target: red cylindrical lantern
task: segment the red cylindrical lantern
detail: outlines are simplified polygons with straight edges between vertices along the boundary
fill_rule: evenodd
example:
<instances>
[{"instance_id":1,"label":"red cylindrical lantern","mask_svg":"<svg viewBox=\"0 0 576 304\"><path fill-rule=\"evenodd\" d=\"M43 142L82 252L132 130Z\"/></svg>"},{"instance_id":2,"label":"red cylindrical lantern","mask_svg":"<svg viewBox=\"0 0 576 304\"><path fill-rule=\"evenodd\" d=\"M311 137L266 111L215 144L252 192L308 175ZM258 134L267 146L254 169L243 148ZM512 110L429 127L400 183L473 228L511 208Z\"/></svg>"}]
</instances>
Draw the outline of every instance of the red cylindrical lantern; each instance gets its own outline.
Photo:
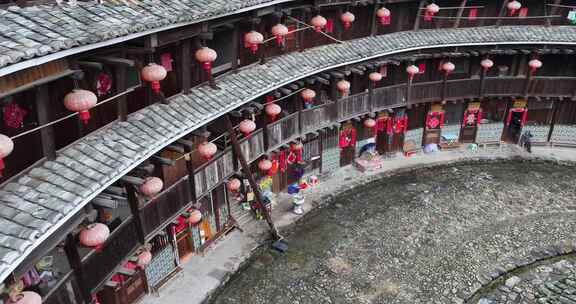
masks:
<instances>
[{"instance_id":1,"label":"red cylindrical lantern","mask_svg":"<svg viewBox=\"0 0 576 304\"><path fill-rule=\"evenodd\" d=\"M148 177L143 181L145 182L141 184L139 188L139 192L148 197L152 197L162 191L164 185L162 179L161 179L157 177Z\"/></svg>"},{"instance_id":2,"label":"red cylindrical lantern","mask_svg":"<svg viewBox=\"0 0 576 304\"><path fill-rule=\"evenodd\" d=\"M352 24L355 20L355 15L348 11L341 15L341 21L343 22L344 28L346 30L350 28Z\"/></svg>"},{"instance_id":3,"label":"red cylindrical lantern","mask_svg":"<svg viewBox=\"0 0 576 304\"><path fill-rule=\"evenodd\" d=\"M231 192L236 192L240 189L241 185L241 181L239 179L235 178L234 178L230 180L229 180L227 184L227 189Z\"/></svg>"},{"instance_id":4,"label":"red cylindrical lantern","mask_svg":"<svg viewBox=\"0 0 576 304\"><path fill-rule=\"evenodd\" d=\"M205 143L201 143L198 147L198 151L203 158L207 160L209 160L215 155L217 151L217 147L214 143L208 142L203 142Z\"/></svg>"},{"instance_id":5,"label":"red cylindrical lantern","mask_svg":"<svg viewBox=\"0 0 576 304\"><path fill-rule=\"evenodd\" d=\"M339 81L338 81L336 86L337 86L338 91L340 92L342 96L347 96L350 90L351 85L350 82L349 82L345 80L341 80Z\"/></svg>"},{"instance_id":6,"label":"red cylindrical lantern","mask_svg":"<svg viewBox=\"0 0 576 304\"><path fill-rule=\"evenodd\" d=\"M378 9L376 13L378 18L379 18L381 26L382 25L386 25L390 24L391 11L388 9L384 7Z\"/></svg>"},{"instance_id":7,"label":"red cylindrical lantern","mask_svg":"<svg viewBox=\"0 0 576 304\"><path fill-rule=\"evenodd\" d=\"M429 21L431 21L433 16L439 12L440 11L440 7L436 4L434 3L432 3L426 6L426 8L424 18L424 20Z\"/></svg>"},{"instance_id":8,"label":"red cylindrical lantern","mask_svg":"<svg viewBox=\"0 0 576 304\"><path fill-rule=\"evenodd\" d=\"M540 60L536 59L531 59L533 60L530 60L528 65L529 65L531 72L531 73L533 76L536 71L536 70L542 67L543 65L543 64Z\"/></svg>"},{"instance_id":9,"label":"red cylindrical lantern","mask_svg":"<svg viewBox=\"0 0 576 304\"><path fill-rule=\"evenodd\" d=\"M265 110L266 113L270 118L273 122L276 118L278 114L279 115L280 114L282 110L280 106L274 103L271 103L266 105Z\"/></svg>"},{"instance_id":10,"label":"red cylindrical lantern","mask_svg":"<svg viewBox=\"0 0 576 304\"><path fill-rule=\"evenodd\" d=\"M415 65L411 65L406 68L406 71L409 77L409 80L412 81L415 75L419 73L419 68Z\"/></svg>"},{"instance_id":11,"label":"red cylindrical lantern","mask_svg":"<svg viewBox=\"0 0 576 304\"><path fill-rule=\"evenodd\" d=\"M383 76L381 73L377 72L373 72L369 74L369 79L374 83L376 83L382 80Z\"/></svg>"},{"instance_id":12,"label":"red cylindrical lantern","mask_svg":"<svg viewBox=\"0 0 576 304\"><path fill-rule=\"evenodd\" d=\"M14 144L11 138L5 135L1 134L0 135L0 177L2 177L2 172L5 167L4 160L4 158L11 154L14 148Z\"/></svg>"},{"instance_id":13,"label":"red cylindrical lantern","mask_svg":"<svg viewBox=\"0 0 576 304\"><path fill-rule=\"evenodd\" d=\"M137 259L137 263L138 267L143 268L144 268L150 263L152 259L152 255L150 251L148 250L144 250L138 255Z\"/></svg>"},{"instance_id":14,"label":"red cylindrical lantern","mask_svg":"<svg viewBox=\"0 0 576 304\"><path fill-rule=\"evenodd\" d=\"M99 223L93 223L88 226L81 231L79 235L80 244L86 247L98 247L102 245L108 238L110 234L110 230L105 224Z\"/></svg>"},{"instance_id":15,"label":"red cylindrical lantern","mask_svg":"<svg viewBox=\"0 0 576 304\"><path fill-rule=\"evenodd\" d=\"M324 27L326 26L327 22L326 18L322 17L324 16L317 15L311 19L311 23L314 28L316 32L321 32Z\"/></svg>"},{"instance_id":16,"label":"red cylindrical lantern","mask_svg":"<svg viewBox=\"0 0 576 304\"><path fill-rule=\"evenodd\" d=\"M374 119L370 118L369 118L365 120L364 121L364 126L368 128L374 128L376 125L376 121Z\"/></svg>"},{"instance_id":17,"label":"red cylindrical lantern","mask_svg":"<svg viewBox=\"0 0 576 304\"><path fill-rule=\"evenodd\" d=\"M251 31L245 35L245 46L251 50L252 54L256 54L259 45L263 43L264 39L264 36L260 33L256 31Z\"/></svg>"},{"instance_id":18,"label":"red cylindrical lantern","mask_svg":"<svg viewBox=\"0 0 576 304\"><path fill-rule=\"evenodd\" d=\"M310 89L304 89L301 93L301 97L303 98L304 102L308 104L312 103L316 95L315 91L314 91Z\"/></svg>"},{"instance_id":19,"label":"red cylindrical lantern","mask_svg":"<svg viewBox=\"0 0 576 304\"><path fill-rule=\"evenodd\" d=\"M272 163L270 160L266 159L262 159L258 164L258 168L263 172L265 173L269 171L272 167Z\"/></svg>"},{"instance_id":20,"label":"red cylindrical lantern","mask_svg":"<svg viewBox=\"0 0 576 304\"><path fill-rule=\"evenodd\" d=\"M447 75L454 71L455 70L455 66L451 61L450 63L449 61L442 64L442 69L446 74Z\"/></svg>"},{"instance_id":21,"label":"red cylindrical lantern","mask_svg":"<svg viewBox=\"0 0 576 304\"><path fill-rule=\"evenodd\" d=\"M94 107L97 103L97 99L96 95L92 92L87 90L75 89L66 95L64 99L64 104L67 109L71 111L79 113L79 119L85 124L87 124L90 118L89 110Z\"/></svg>"},{"instance_id":22,"label":"red cylindrical lantern","mask_svg":"<svg viewBox=\"0 0 576 304\"><path fill-rule=\"evenodd\" d=\"M29 291L22 291L24 292L20 292L13 296L11 294L10 298L7 303L10 304L40 304L42 303L42 299L40 295L35 292Z\"/></svg>"},{"instance_id":23,"label":"red cylindrical lantern","mask_svg":"<svg viewBox=\"0 0 576 304\"><path fill-rule=\"evenodd\" d=\"M196 60L201 63L203 68L209 75L211 74L212 62L214 62L217 58L217 53L213 49L206 47L202 47L196 51L195 56Z\"/></svg>"},{"instance_id":24,"label":"red cylindrical lantern","mask_svg":"<svg viewBox=\"0 0 576 304\"><path fill-rule=\"evenodd\" d=\"M155 63L150 63L143 68L141 73L142 79L146 81L151 83L151 88L154 93L159 94L161 89L160 85L160 81L164 80L167 75L166 69L162 66Z\"/></svg>"},{"instance_id":25,"label":"red cylindrical lantern","mask_svg":"<svg viewBox=\"0 0 576 304\"><path fill-rule=\"evenodd\" d=\"M195 225L201 222L202 220L202 214L200 210L195 209L195 210L191 212L188 220L191 225Z\"/></svg>"},{"instance_id":26,"label":"red cylindrical lantern","mask_svg":"<svg viewBox=\"0 0 576 304\"><path fill-rule=\"evenodd\" d=\"M275 36L277 45L278 45L280 46L284 44L284 37L289 33L289 29L284 25L282 24L278 24L274 26L273 26L271 30L272 34Z\"/></svg>"},{"instance_id":27,"label":"red cylindrical lantern","mask_svg":"<svg viewBox=\"0 0 576 304\"><path fill-rule=\"evenodd\" d=\"M250 119L246 119L239 123L239 129L245 136L249 136L256 128L256 124L251 120Z\"/></svg>"},{"instance_id":28,"label":"red cylindrical lantern","mask_svg":"<svg viewBox=\"0 0 576 304\"><path fill-rule=\"evenodd\" d=\"M509 11L509 15L511 16L515 15L518 10L522 7L522 4L518 1L514 0L509 2L508 1L507 7Z\"/></svg>"},{"instance_id":29,"label":"red cylindrical lantern","mask_svg":"<svg viewBox=\"0 0 576 304\"><path fill-rule=\"evenodd\" d=\"M489 69L493 67L494 63L493 61L487 58L481 61L481 65L484 70L484 71L488 71Z\"/></svg>"}]
</instances>

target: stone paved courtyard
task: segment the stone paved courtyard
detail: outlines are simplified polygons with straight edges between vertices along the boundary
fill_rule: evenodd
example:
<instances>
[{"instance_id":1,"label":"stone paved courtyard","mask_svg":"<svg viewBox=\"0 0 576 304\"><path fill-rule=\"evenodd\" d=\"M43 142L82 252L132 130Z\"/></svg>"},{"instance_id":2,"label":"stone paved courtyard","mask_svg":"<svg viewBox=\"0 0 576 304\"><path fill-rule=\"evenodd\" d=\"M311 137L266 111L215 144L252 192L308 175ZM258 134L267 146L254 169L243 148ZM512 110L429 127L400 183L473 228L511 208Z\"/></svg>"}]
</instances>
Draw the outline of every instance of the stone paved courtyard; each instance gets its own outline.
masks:
<instances>
[{"instance_id":1,"label":"stone paved courtyard","mask_svg":"<svg viewBox=\"0 0 576 304\"><path fill-rule=\"evenodd\" d=\"M314 211L297 223L288 236L289 250L284 256L264 248L213 298L212 303L315 303L461 303L474 291L486 292L486 298L476 295L470 303L492 301L494 291L481 289L492 280L485 274L502 265L519 265L534 253L572 240L576 229L574 218L576 190L576 170L572 167L541 161L519 161L465 163L410 171L387 177L337 196L327 207ZM536 299L517 297L507 303L538 303Z\"/></svg>"}]
</instances>

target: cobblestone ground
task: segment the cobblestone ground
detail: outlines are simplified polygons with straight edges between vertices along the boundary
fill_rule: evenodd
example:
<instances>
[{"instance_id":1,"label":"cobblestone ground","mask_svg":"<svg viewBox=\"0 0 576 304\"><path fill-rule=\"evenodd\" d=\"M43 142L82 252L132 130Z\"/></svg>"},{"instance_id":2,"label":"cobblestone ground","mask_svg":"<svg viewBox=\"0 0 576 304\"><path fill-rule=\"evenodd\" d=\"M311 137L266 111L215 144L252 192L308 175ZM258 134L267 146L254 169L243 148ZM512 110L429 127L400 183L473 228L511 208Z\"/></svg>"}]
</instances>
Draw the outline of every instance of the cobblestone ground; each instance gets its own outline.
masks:
<instances>
[{"instance_id":1,"label":"cobblestone ground","mask_svg":"<svg viewBox=\"0 0 576 304\"><path fill-rule=\"evenodd\" d=\"M277 304L366 303L462 303L465 295L489 282L483 274L512 259L525 257L533 250L572 240L576 232L575 220L576 174L574 167L545 162L514 161L468 163L417 170L387 177L344 193L324 208L310 214L296 225L288 236L289 251L283 255L263 248L213 299L211 303L273 303Z\"/></svg>"}]
</instances>

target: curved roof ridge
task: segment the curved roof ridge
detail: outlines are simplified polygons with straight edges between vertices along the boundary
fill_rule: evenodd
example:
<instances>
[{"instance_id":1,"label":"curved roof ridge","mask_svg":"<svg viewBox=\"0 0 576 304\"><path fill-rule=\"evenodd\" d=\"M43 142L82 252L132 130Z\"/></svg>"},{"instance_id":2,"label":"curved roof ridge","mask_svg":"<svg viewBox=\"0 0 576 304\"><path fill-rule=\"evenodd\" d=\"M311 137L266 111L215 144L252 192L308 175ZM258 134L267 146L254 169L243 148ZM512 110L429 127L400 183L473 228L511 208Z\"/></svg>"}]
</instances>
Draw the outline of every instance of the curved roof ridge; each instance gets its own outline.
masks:
<instances>
[{"instance_id":1,"label":"curved roof ridge","mask_svg":"<svg viewBox=\"0 0 576 304\"><path fill-rule=\"evenodd\" d=\"M154 104L129 115L127 122L116 121L103 128L92 133L58 152L56 160L42 162L12 182L0 186L0 207L13 205L15 201L22 200L22 213L39 216L19 216L0 213L0 222L4 223L0 236L16 232L21 235L32 235L36 236L20 242L18 248L0 250L0 281L4 280L32 251L102 191L145 160L176 140L225 114L229 111L285 85L320 72L380 57L418 49L459 46L520 44L543 44L576 45L576 27L515 26L449 29L402 32L379 36L368 37L291 53L272 58L264 65L254 64L216 78L218 90L205 85L193 88L189 94L173 96L168 104ZM35 208L46 211L39 214ZM53 206L50 210L45 210L47 205Z\"/></svg>"}]
</instances>

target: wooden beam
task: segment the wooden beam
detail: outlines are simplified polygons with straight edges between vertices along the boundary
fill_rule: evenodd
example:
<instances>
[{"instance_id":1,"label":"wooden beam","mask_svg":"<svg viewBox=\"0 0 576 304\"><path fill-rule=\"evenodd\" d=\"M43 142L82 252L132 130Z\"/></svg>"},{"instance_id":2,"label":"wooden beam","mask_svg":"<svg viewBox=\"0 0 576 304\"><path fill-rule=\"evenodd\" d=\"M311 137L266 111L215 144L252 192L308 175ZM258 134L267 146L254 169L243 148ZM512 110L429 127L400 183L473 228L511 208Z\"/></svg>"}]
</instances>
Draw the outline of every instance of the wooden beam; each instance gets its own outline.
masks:
<instances>
[{"instance_id":1,"label":"wooden beam","mask_svg":"<svg viewBox=\"0 0 576 304\"><path fill-rule=\"evenodd\" d=\"M418 30L420 26L421 20L422 19L420 15L422 10L425 6L427 2L427 0L420 0L420 2L417 10L416 17L413 30Z\"/></svg>"},{"instance_id":2,"label":"wooden beam","mask_svg":"<svg viewBox=\"0 0 576 304\"><path fill-rule=\"evenodd\" d=\"M500 26L502 22L502 18L500 17L505 17L506 15L507 9L507 5L510 0L504 0L502 3L502 5L499 13L498 18L495 25L498 26Z\"/></svg>"},{"instance_id":3,"label":"wooden beam","mask_svg":"<svg viewBox=\"0 0 576 304\"><path fill-rule=\"evenodd\" d=\"M247 161L242 153L240 146L237 139L237 136L229 117L225 115L226 124L233 148L236 154L238 160L244 172L248 179L249 183L253 190L255 195L255 199L258 207L261 211L265 218L268 224L274 239L278 240L282 238L279 233L273 222L271 215L267 209L264 205L262 201L262 195L259 186L256 182L253 176Z\"/></svg>"},{"instance_id":4,"label":"wooden beam","mask_svg":"<svg viewBox=\"0 0 576 304\"><path fill-rule=\"evenodd\" d=\"M188 39L184 40L180 46L181 68L181 72L180 76L182 89L182 92L187 93L190 89L192 85L192 81L191 60L192 56L191 49L191 41Z\"/></svg>"},{"instance_id":5,"label":"wooden beam","mask_svg":"<svg viewBox=\"0 0 576 304\"><path fill-rule=\"evenodd\" d=\"M126 72L126 66L118 65L115 68L116 87L118 92L122 92L126 91L127 87ZM124 94L117 98L117 113L119 121L126 121L128 113L127 105L126 100L126 95Z\"/></svg>"},{"instance_id":6,"label":"wooden beam","mask_svg":"<svg viewBox=\"0 0 576 304\"><path fill-rule=\"evenodd\" d=\"M85 275L83 272L81 258L78 252L77 243L73 234L69 233L67 236L64 249L69 263L73 271L75 276L83 299L85 303L92 303L92 298L90 292L86 287L85 283Z\"/></svg>"},{"instance_id":7,"label":"wooden beam","mask_svg":"<svg viewBox=\"0 0 576 304\"><path fill-rule=\"evenodd\" d=\"M127 196L128 201L135 225L136 225L137 235L138 240L141 244L145 244L146 240L146 237L140 216L140 209L139 202L134 185L127 183L125 185Z\"/></svg>"},{"instance_id":8,"label":"wooden beam","mask_svg":"<svg viewBox=\"0 0 576 304\"><path fill-rule=\"evenodd\" d=\"M78 70L67 69L62 72L45 77L26 84L5 92L0 93L0 99L4 98L8 96L32 89L32 88L36 87L52 82L56 80L76 74L83 74L82 71Z\"/></svg>"},{"instance_id":9,"label":"wooden beam","mask_svg":"<svg viewBox=\"0 0 576 304\"><path fill-rule=\"evenodd\" d=\"M134 60L116 57L102 56L100 57L94 57L93 59L97 60L110 65L115 65L127 67L135 67L136 63Z\"/></svg>"}]
</instances>

